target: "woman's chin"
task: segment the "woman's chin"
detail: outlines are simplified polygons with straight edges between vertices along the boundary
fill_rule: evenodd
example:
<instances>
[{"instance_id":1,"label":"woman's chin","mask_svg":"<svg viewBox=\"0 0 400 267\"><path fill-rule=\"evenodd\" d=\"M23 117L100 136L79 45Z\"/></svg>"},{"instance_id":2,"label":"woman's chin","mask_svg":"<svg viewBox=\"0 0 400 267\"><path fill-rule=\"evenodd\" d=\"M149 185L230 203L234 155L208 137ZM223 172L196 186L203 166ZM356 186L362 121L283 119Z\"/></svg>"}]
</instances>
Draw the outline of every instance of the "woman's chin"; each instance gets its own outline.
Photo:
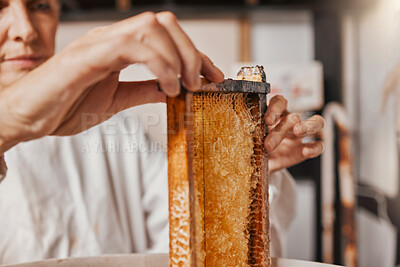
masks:
<instances>
[{"instance_id":1,"label":"woman's chin","mask_svg":"<svg viewBox=\"0 0 400 267\"><path fill-rule=\"evenodd\" d=\"M2 74L4 73L0 72L0 90L11 85L19 80L29 73L32 70L28 69L20 69L22 70L14 71L8 71L8 73L6 74Z\"/></svg>"}]
</instances>

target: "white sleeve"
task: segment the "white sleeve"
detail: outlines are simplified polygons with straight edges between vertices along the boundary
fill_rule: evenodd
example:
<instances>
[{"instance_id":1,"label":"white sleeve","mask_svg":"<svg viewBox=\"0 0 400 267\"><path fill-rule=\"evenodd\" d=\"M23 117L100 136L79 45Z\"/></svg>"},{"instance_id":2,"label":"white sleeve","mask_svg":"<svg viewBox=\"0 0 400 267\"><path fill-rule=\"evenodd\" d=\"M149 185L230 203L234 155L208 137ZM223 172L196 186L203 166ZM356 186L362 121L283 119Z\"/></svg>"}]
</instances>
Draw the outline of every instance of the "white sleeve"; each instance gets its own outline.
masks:
<instances>
[{"instance_id":1,"label":"white sleeve","mask_svg":"<svg viewBox=\"0 0 400 267\"><path fill-rule=\"evenodd\" d=\"M148 240L148 253L168 253L169 245L168 211L168 188L167 165L167 160L166 153L160 148L150 141L149 143L150 151L141 164L142 163L144 192L142 198L142 204L146 214L146 225Z\"/></svg>"},{"instance_id":2,"label":"white sleeve","mask_svg":"<svg viewBox=\"0 0 400 267\"><path fill-rule=\"evenodd\" d=\"M0 155L0 182L5 178L7 170L7 167L5 162L4 155Z\"/></svg>"},{"instance_id":3,"label":"white sleeve","mask_svg":"<svg viewBox=\"0 0 400 267\"><path fill-rule=\"evenodd\" d=\"M290 226L296 214L296 194L295 181L287 170L284 170L273 173L270 178L269 191L271 234L271 256L276 257L284 257L284 250L286 243L286 236Z\"/></svg>"}]
</instances>

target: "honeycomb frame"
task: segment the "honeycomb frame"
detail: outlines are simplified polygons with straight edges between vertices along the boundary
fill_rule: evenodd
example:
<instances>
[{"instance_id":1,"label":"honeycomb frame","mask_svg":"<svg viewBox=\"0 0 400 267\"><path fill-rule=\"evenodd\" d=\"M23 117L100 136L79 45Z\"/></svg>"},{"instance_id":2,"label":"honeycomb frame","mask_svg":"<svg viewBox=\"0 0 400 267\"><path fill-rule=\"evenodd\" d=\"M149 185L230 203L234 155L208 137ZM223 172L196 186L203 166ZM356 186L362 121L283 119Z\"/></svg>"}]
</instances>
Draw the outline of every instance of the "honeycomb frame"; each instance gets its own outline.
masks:
<instances>
[{"instance_id":1,"label":"honeycomb frame","mask_svg":"<svg viewBox=\"0 0 400 267\"><path fill-rule=\"evenodd\" d=\"M268 173L267 154L263 146L263 141L267 133L267 128L263 120L263 115L266 110L266 95L269 91L269 83L233 80L228 79L219 84L207 83L197 92L182 91L178 97L167 98L168 130L168 159L170 247L169 266L194 266L198 267L207 266L270 266L270 245L268 191ZM244 139L252 142L251 153L237 160L244 160L247 166L252 166L252 173L247 172L246 178L250 181L245 185L241 185L238 191L242 190L249 194L249 198L245 207L249 210L241 218L237 218L233 221L245 221L247 225L245 231L227 235L233 239L247 237L247 247L241 247L247 251L236 250L240 255L236 256L231 253L213 255L212 246L218 248L225 243L217 244L207 240L213 240L207 234L211 228L209 221L213 221L217 214L209 212L214 217L210 217L205 209L206 197L204 158L202 162L198 155L203 155L207 147L203 132L203 140L199 142L199 128L206 133L204 120L198 119L204 116L205 107L197 103L206 103L205 98L212 99L218 96L229 104L231 99L238 99L232 103L231 109L235 111L239 102L242 107L248 107L247 117L242 115L247 121L254 122L247 138L244 134ZM207 130L212 132L219 122L215 121L212 127ZM212 154L208 154L211 158L207 164L213 164ZM208 108L207 114L213 115L212 109ZM235 115L231 112L227 119L232 119ZM203 172L198 164L203 164ZM221 227L216 225L217 233ZM204 203L204 211L200 208ZM228 132L225 139L230 137Z\"/></svg>"}]
</instances>

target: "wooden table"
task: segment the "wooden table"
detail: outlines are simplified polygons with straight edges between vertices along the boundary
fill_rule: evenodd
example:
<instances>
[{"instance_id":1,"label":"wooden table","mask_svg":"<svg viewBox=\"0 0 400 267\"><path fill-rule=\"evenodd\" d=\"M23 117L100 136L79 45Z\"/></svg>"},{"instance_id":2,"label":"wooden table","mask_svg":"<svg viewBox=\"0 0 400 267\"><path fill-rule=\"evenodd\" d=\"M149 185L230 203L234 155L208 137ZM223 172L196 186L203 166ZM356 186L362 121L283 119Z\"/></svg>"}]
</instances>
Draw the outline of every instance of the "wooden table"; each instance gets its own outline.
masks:
<instances>
[{"instance_id":1,"label":"wooden table","mask_svg":"<svg viewBox=\"0 0 400 267\"><path fill-rule=\"evenodd\" d=\"M144 267L168 267L168 254L128 254L124 255L106 255L97 257L85 258L74 258L54 260L48 260L40 262L19 264L15 265L1 265L1 267L123 267L127 266ZM335 265L330 265L310 262L286 259L278 259L274 258L272 261L272 267L332 267Z\"/></svg>"}]
</instances>

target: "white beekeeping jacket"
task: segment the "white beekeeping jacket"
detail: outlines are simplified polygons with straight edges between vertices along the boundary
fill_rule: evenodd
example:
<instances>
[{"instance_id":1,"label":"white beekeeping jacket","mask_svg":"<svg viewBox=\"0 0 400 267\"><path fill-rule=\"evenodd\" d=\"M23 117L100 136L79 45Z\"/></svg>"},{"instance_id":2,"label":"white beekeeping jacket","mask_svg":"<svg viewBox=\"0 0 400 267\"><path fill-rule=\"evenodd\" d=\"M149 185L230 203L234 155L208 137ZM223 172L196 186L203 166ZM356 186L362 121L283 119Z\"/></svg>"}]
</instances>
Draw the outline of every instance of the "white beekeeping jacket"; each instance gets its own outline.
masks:
<instances>
[{"instance_id":1,"label":"white beekeeping jacket","mask_svg":"<svg viewBox=\"0 0 400 267\"><path fill-rule=\"evenodd\" d=\"M115 116L104 123L78 135L67 137L46 137L17 145L5 154L8 170L6 178L0 183L0 264L6 264L40 260L44 259L86 256L115 253L168 253L168 193L166 149L148 140L135 116L130 109ZM279 172L271 178L270 198L271 206L272 255L280 256L284 245L283 237L294 215L295 192L292 180L286 172Z\"/></svg>"}]
</instances>

